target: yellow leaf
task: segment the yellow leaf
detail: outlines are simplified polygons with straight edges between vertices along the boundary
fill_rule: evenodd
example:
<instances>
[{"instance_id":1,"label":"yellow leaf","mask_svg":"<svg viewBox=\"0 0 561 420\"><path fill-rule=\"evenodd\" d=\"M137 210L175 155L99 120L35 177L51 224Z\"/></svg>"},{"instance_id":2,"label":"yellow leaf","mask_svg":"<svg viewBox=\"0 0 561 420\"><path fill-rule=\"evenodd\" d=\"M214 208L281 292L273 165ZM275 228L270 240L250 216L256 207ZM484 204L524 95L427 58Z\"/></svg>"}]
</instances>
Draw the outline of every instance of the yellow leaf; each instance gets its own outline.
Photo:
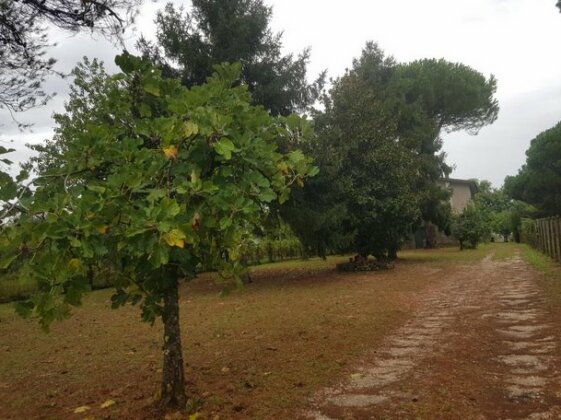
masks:
<instances>
[{"instance_id":1,"label":"yellow leaf","mask_svg":"<svg viewBox=\"0 0 561 420\"><path fill-rule=\"evenodd\" d=\"M116 404L116 402L115 401L110 399L111 400L106 400L102 405L101 403L100 408L104 408L102 409L108 408Z\"/></svg>"},{"instance_id":2,"label":"yellow leaf","mask_svg":"<svg viewBox=\"0 0 561 420\"><path fill-rule=\"evenodd\" d=\"M95 213L90 212L86 214L86 219L90 221L94 219L95 217Z\"/></svg>"},{"instance_id":3,"label":"yellow leaf","mask_svg":"<svg viewBox=\"0 0 561 420\"><path fill-rule=\"evenodd\" d=\"M193 121L189 121L184 125L183 130L183 135L186 137L190 137L197 134L198 132L198 125L192 122Z\"/></svg>"},{"instance_id":4,"label":"yellow leaf","mask_svg":"<svg viewBox=\"0 0 561 420\"><path fill-rule=\"evenodd\" d=\"M77 270L81 268L81 263L79 259L77 258L72 258L69 262L69 266L74 269Z\"/></svg>"},{"instance_id":5,"label":"yellow leaf","mask_svg":"<svg viewBox=\"0 0 561 420\"><path fill-rule=\"evenodd\" d=\"M108 226L106 225L101 225L96 228L99 233L102 234L106 234L108 230Z\"/></svg>"},{"instance_id":6,"label":"yellow leaf","mask_svg":"<svg viewBox=\"0 0 561 420\"><path fill-rule=\"evenodd\" d=\"M85 412L91 409L90 408L89 406L83 406L76 408L74 411L75 414L80 414Z\"/></svg>"},{"instance_id":7,"label":"yellow leaf","mask_svg":"<svg viewBox=\"0 0 561 420\"><path fill-rule=\"evenodd\" d=\"M191 420L196 420L200 418L201 415L198 411L197 413L191 414L188 419Z\"/></svg>"},{"instance_id":8,"label":"yellow leaf","mask_svg":"<svg viewBox=\"0 0 561 420\"><path fill-rule=\"evenodd\" d=\"M163 235L163 238L168 245L171 246L175 246L180 248L184 248L185 243L184 241L185 237L186 237L184 233L177 229L172 229L172 230L168 232Z\"/></svg>"},{"instance_id":9,"label":"yellow leaf","mask_svg":"<svg viewBox=\"0 0 561 420\"><path fill-rule=\"evenodd\" d=\"M177 149L174 145L172 145L162 149L164 154L167 159L176 159L177 157L178 150Z\"/></svg>"}]
</instances>

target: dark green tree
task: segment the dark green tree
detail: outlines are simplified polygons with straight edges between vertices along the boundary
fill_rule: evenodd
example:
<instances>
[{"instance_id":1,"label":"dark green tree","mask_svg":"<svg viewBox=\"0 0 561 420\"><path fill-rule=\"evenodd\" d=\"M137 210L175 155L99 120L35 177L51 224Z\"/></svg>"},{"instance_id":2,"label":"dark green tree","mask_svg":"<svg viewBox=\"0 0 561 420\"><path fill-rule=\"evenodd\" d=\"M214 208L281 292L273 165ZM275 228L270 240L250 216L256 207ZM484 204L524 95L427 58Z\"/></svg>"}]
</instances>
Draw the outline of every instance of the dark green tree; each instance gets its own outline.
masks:
<instances>
[{"instance_id":1,"label":"dark green tree","mask_svg":"<svg viewBox=\"0 0 561 420\"><path fill-rule=\"evenodd\" d=\"M320 174L302 190L294 195L292 205L285 209L292 212L287 218L301 236L304 243L308 248L324 252L326 248L332 250L350 249L364 256L373 255L379 258L394 257L401 240L418 218L419 203L413 189L415 176L414 153L399 141L395 116L388 108L383 89L391 77L394 61L390 58L386 58L374 44L368 44L362 56L353 62L353 68L340 78L334 81L330 94L324 101L325 111L314 116L317 134L312 142L304 145L305 151L316 157L316 162L321 169ZM310 223L302 223L299 217L302 213Z\"/></svg>"},{"instance_id":2,"label":"dark green tree","mask_svg":"<svg viewBox=\"0 0 561 420\"><path fill-rule=\"evenodd\" d=\"M430 224L435 224L442 229L446 228L449 218L448 208L442 204L447 202L449 196L447 192L436 186L438 179L448 176L452 169L445 162L446 155L442 150L442 132L449 132L464 130L471 134L476 134L483 127L494 122L498 116L499 106L494 96L496 92L496 79L492 76L488 79L477 71L463 64L433 59L425 59L398 65L388 91L388 102L393 102L395 112L399 115L398 128L401 140L418 153L419 176L417 180L416 190L421 194L422 219L430 229ZM426 246L431 246L430 240Z\"/></svg>"},{"instance_id":3,"label":"dark green tree","mask_svg":"<svg viewBox=\"0 0 561 420\"><path fill-rule=\"evenodd\" d=\"M304 51L296 57L291 54L283 55L281 51L281 35L272 33L269 27L272 11L262 0L193 0L191 10L176 9L172 4L168 4L156 17L157 33L157 43L151 43L142 38L138 44L145 55L150 57L164 69L164 74L180 77L184 85L188 87L204 83L212 71L214 65L226 62L240 62L242 66L242 82L248 86L255 103L262 105L274 115L287 115L293 112L303 110L317 99L323 85L323 73L315 83L309 84L306 77L306 69L309 58L309 50Z\"/></svg>"},{"instance_id":4,"label":"dark green tree","mask_svg":"<svg viewBox=\"0 0 561 420\"><path fill-rule=\"evenodd\" d=\"M319 246L335 247L349 237L333 226L345 226L346 232L355 232L373 222L367 218L378 217L381 225L389 231L383 232L370 225L371 233L360 233L361 238L375 237L386 242L386 252L393 256L406 231L427 221L446 227L449 220L448 192L437 185L437 181L450 172L442 152L441 132L464 129L475 132L481 127L494 121L497 117L498 105L493 97L496 87L494 78L487 79L470 67L436 60L423 60L407 64L399 64L380 49L377 44L370 42L365 47L360 58L354 60L352 69L335 81L329 96L325 97L325 113L314 116L317 135L312 144L304 146L309 153L317 158L322 173L294 196L294 214L303 213L312 221L305 230L294 229L306 237L310 247ZM402 208L393 225L382 214L388 214ZM393 197L378 181L396 193ZM391 246L387 244L389 236L393 242Z\"/></svg>"},{"instance_id":5,"label":"dark green tree","mask_svg":"<svg viewBox=\"0 0 561 420\"><path fill-rule=\"evenodd\" d=\"M561 214L561 122L553 127L541 133L533 139L529 148L526 152L526 162L515 176L510 176L505 179L505 190L510 197L529 203L537 208L537 216L555 216Z\"/></svg>"}]
</instances>

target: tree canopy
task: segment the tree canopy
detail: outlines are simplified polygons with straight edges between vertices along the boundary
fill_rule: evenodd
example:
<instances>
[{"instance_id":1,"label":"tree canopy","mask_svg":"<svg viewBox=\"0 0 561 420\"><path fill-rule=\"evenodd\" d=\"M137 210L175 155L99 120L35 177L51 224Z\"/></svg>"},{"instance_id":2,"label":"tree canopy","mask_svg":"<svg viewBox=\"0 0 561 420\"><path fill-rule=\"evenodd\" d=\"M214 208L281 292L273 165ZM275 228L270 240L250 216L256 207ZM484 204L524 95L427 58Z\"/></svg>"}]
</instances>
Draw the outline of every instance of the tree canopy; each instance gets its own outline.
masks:
<instances>
[{"instance_id":1,"label":"tree canopy","mask_svg":"<svg viewBox=\"0 0 561 420\"><path fill-rule=\"evenodd\" d=\"M45 149L39 159L56 159L57 165L45 164L33 183L35 191L8 205L10 217L0 228L0 268L16 267L20 276L37 281L39 293L17 307L22 315L36 315L44 327L69 315L71 306L80 306L82 295L89 289L88 268L101 261L99 269L114 282L116 290L112 298L114 308L129 303L141 305L143 321L152 322L160 316L164 323L164 360L161 401L168 408L185 406L185 397L178 313L178 281L195 277L198 267L210 266L216 269L220 278L238 281L245 268L240 259L250 228L262 224L273 201L287 201L291 188L317 172L301 151L294 150L287 154L279 153L277 145L280 138L302 137L307 122L295 116L274 118L261 107L252 106L246 86L233 87L239 78L239 66L219 66L206 84L188 90L177 80L164 77L145 60L126 54L116 57L122 72L112 76L106 76L99 63L85 63L76 72L76 87L63 115L57 116L59 147Z\"/></svg>"},{"instance_id":2,"label":"tree canopy","mask_svg":"<svg viewBox=\"0 0 561 420\"><path fill-rule=\"evenodd\" d=\"M12 112L22 111L45 103L51 96L41 88L47 75L53 71L55 59L47 57L47 49L50 45L46 32L47 24L72 32L76 32L84 29L115 39L120 37L124 28L133 20L141 0L42 0L0 0L0 64L0 107Z\"/></svg>"},{"instance_id":3,"label":"tree canopy","mask_svg":"<svg viewBox=\"0 0 561 420\"><path fill-rule=\"evenodd\" d=\"M309 50L304 51L296 57L291 54L283 55L281 51L281 35L273 33L269 27L272 10L261 0L194 0L188 12L169 3L156 17L157 33L157 43L151 43L142 38L139 42L140 49L164 69L164 74L180 77L184 85L189 87L204 83L212 71L214 65L226 62L239 62L242 66L242 82L248 86L255 103L262 105L274 115L287 115L295 111L303 110L317 99L323 85L323 73L315 83L309 84L306 77L306 69L309 58Z\"/></svg>"},{"instance_id":4,"label":"tree canopy","mask_svg":"<svg viewBox=\"0 0 561 420\"><path fill-rule=\"evenodd\" d=\"M526 152L526 162L515 176L510 176L505 179L505 190L513 198L524 201L536 207L540 216L553 216L561 214L561 122L553 127L541 133L532 140L529 148Z\"/></svg>"},{"instance_id":5,"label":"tree canopy","mask_svg":"<svg viewBox=\"0 0 561 420\"><path fill-rule=\"evenodd\" d=\"M353 66L345 75L334 81L332 88L325 100L325 111L315 115L317 136L311 145L303 145L309 154L316 156L321 174L293 196L293 210L285 207L284 212L294 212L297 216L289 218L299 223L298 218L303 212L312 222L303 227L301 223L294 229L310 249L324 246L333 249L353 242L355 251L395 255L395 251L406 233L424 221L430 221L444 228L449 218L448 192L437 185L438 179L448 175L450 171L442 151L441 131L468 130L473 134L484 125L492 123L497 117L498 105L494 97L496 82L492 76L488 79L469 67L440 60L424 60L401 64L385 54L375 43L367 43L360 57L353 61ZM359 237L361 242L371 241L369 246L358 245ZM385 245L374 245L372 241L381 241Z\"/></svg>"}]
</instances>

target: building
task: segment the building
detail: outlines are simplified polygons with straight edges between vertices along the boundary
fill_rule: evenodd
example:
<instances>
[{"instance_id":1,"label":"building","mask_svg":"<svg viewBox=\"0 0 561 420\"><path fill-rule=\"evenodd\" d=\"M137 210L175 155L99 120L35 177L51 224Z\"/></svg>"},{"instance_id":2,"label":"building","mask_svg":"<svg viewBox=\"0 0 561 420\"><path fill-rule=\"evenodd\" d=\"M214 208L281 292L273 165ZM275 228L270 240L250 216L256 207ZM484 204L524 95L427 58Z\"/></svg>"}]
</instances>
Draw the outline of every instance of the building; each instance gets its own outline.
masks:
<instances>
[{"instance_id":1,"label":"building","mask_svg":"<svg viewBox=\"0 0 561 420\"><path fill-rule=\"evenodd\" d=\"M450 200L451 207L454 214L459 214L466 208L468 204L474 197L478 190L477 183L473 180L464 180L448 178L439 180L438 184L444 188L451 189L452 193Z\"/></svg>"},{"instance_id":2,"label":"building","mask_svg":"<svg viewBox=\"0 0 561 420\"><path fill-rule=\"evenodd\" d=\"M473 199L478 190L477 182L473 180L465 180L448 178L444 178L438 181L438 185L443 188L451 190L450 203L453 214L460 214L464 210ZM418 248L431 247L441 245L451 245L457 243L452 238L448 237L445 233L440 231L436 226L429 222L425 222L425 225L409 236L409 238L405 245L406 248Z\"/></svg>"}]
</instances>

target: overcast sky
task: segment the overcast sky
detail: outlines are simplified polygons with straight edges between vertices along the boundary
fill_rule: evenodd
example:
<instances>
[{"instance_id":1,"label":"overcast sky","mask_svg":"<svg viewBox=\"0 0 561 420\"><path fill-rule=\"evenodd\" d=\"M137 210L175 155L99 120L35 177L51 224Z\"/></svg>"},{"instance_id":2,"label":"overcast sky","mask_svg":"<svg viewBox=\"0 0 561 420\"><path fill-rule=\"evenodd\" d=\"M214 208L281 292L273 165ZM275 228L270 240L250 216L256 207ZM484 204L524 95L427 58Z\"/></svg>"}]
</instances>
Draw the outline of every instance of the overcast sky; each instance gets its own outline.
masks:
<instances>
[{"instance_id":1,"label":"overcast sky","mask_svg":"<svg viewBox=\"0 0 561 420\"><path fill-rule=\"evenodd\" d=\"M498 80L498 98L501 109L498 120L475 136L460 132L444 135L444 148L448 155L448 163L456 166L452 177L488 179L500 187L506 175L515 174L525 160L525 152L532 138L561 120L561 58L559 43L561 39L561 15L555 7L554 0L267 0L273 7L273 30L284 32L283 41L285 52L298 52L307 47L312 49L309 71L311 80L324 68L332 78L341 75L359 53L367 40L373 40L399 61L405 62L423 58L441 58L466 64L487 75L494 74ZM0 113L0 141L15 140L10 146L18 150L11 156L16 160L23 160L29 154L24 145L41 141L51 135L53 124L51 113L62 111L68 90L68 81L54 78L45 87L58 95L47 106L17 115L21 121L34 123L33 132L20 133L5 113ZM50 38L58 44L49 52L58 60L57 69L67 72L84 56L97 57L105 61L110 70L114 70L113 57L120 50L101 38L95 39L83 34L74 36L52 29ZM154 18L156 10L164 6L165 1L145 3L137 23L136 33L128 33L128 43L131 50L140 33L151 39L154 35ZM190 2L174 1L189 8Z\"/></svg>"}]
</instances>

